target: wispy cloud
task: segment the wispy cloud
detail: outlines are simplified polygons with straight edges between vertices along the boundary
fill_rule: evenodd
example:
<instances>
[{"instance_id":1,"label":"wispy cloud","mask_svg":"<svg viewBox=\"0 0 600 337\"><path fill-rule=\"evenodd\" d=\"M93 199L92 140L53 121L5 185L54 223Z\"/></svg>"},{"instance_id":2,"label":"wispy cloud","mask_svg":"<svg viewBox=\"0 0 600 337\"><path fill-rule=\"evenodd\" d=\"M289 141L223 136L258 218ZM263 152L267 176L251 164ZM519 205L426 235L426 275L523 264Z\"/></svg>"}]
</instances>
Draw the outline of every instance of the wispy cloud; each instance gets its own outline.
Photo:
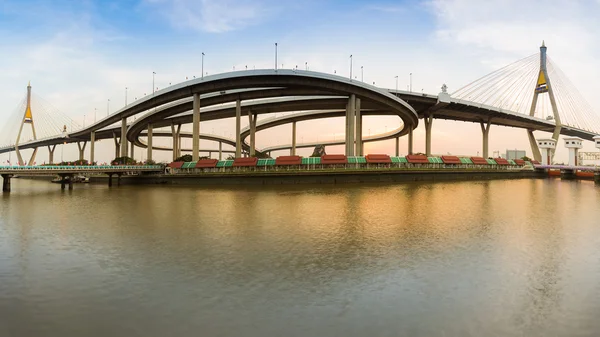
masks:
<instances>
[{"instance_id":1,"label":"wispy cloud","mask_svg":"<svg viewBox=\"0 0 600 337\"><path fill-rule=\"evenodd\" d=\"M272 11L267 1L247 0L146 0L146 3L157 10L169 20L173 26L180 28L191 28L200 31L215 33L221 33L241 29L253 25L257 25L267 18Z\"/></svg>"}]
</instances>

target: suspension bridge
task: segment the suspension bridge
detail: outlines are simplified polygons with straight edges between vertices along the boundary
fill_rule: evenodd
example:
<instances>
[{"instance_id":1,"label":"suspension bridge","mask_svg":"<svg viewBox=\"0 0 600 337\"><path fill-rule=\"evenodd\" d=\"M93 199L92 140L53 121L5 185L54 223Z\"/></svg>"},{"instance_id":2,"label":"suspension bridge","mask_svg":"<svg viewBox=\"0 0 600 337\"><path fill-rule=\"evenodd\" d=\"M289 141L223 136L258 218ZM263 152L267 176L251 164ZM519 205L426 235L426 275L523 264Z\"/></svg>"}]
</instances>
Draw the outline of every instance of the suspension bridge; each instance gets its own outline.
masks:
<instances>
[{"instance_id":1,"label":"suspension bridge","mask_svg":"<svg viewBox=\"0 0 600 337\"><path fill-rule=\"evenodd\" d=\"M191 152L194 160L199 160L200 140L218 141L219 148L207 150L223 154L222 144L233 146L235 157L258 154L255 144L255 132L281 125L292 125L292 143L277 145L261 150L268 153L289 148L291 154L295 154L297 148L315 146L315 142L297 143L296 124L308 120L335 117L345 117L346 130L344 139L322 142L328 145L345 145L345 156L364 155L364 143L396 138L396 155L399 151L399 137L408 137L408 153L413 154L413 131L421 120L425 124L426 156L431 154L434 119L441 119L480 123L482 132L482 157L489 157L488 142L492 125L521 128L527 133L534 159L551 165L554 149L539 150L551 138L555 147L560 135L588 141L600 141L597 137L600 132L600 118L555 63L548 57L546 45L542 44L539 52L482 77L452 93L444 86L439 94L434 95L381 88L340 76L309 71L276 69L239 71L197 78L165 88L130 104L103 119L86 126L81 126L32 93L31 86L27 86L27 94L5 125L1 141L0 153L15 152L19 165L34 165L38 148L47 147L49 152L49 162L53 163L54 150L57 144L78 143L79 159L84 159L86 146L89 142L89 162L94 163L94 142L104 139L113 139L115 146L115 157L131 155L136 147L147 149L147 157L150 161L154 150L172 150L174 159L184 151ZM390 115L399 117L399 126L386 133L363 137L362 117L367 115ZM235 118L235 139L200 132L200 121ZM166 137L172 139L172 147L153 146L153 137ZM257 121L257 115L281 113L293 113ZM181 138L192 138L192 149L183 149ZM243 115L249 117L249 126L241 130L240 121ZM548 132L552 137L536 138L533 132ZM22 152L25 148L33 150L30 158L23 158ZM192 132L181 131L181 125L192 124Z\"/></svg>"}]
</instances>

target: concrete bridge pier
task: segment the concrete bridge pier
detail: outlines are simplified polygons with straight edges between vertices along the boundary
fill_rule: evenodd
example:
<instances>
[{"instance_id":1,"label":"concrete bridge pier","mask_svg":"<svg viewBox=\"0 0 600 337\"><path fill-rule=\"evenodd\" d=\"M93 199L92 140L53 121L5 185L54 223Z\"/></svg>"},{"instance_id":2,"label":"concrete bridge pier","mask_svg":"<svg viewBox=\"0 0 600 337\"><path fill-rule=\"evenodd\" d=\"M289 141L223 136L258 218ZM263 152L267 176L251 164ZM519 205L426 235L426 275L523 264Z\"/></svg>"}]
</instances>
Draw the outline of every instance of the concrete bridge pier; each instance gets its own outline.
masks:
<instances>
[{"instance_id":1,"label":"concrete bridge pier","mask_svg":"<svg viewBox=\"0 0 600 337\"><path fill-rule=\"evenodd\" d=\"M54 162L54 153L56 146L56 144L51 146L50 145L48 146L49 154L49 164L53 164Z\"/></svg>"},{"instance_id":2,"label":"concrete bridge pier","mask_svg":"<svg viewBox=\"0 0 600 337\"><path fill-rule=\"evenodd\" d=\"M395 156L398 157L399 157L399 137L396 137L395 140Z\"/></svg>"},{"instance_id":3,"label":"concrete bridge pier","mask_svg":"<svg viewBox=\"0 0 600 337\"><path fill-rule=\"evenodd\" d=\"M199 161L200 135L200 94L196 93L193 96L193 118L192 127L193 131L192 144L192 161Z\"/></svg>"},{"instance_id":4,"label":"concrete bridge pier","mask_svg":"<svg viewBox=\"0 0 600 337\"><path fill-rule=\"evenodd\" d=\"M356 119L355 121L356 113L356 97L353 93L349 98L346 107L346 125L345 136L346 156L354 156L355 144L354 146L355 134L355 125Z\"/></svg>"},{"instance_id":5,"label":"concrete bridge pier","mask_svg":"<svg viewBox=\"0 0 600 337\"><path fill-rule=\"evenodd\" d=\"M409 125L408 142L408 154L411 155L413 154L413 131L414 129L412 125L410 127Z\"/></svg>"},{"instance_id":6,"label":"concrete bridge pier","mask_svg":"<svg viewBox=\"0 0 600 337\"><path fill-rule=\"evenodd\" d=\"M122 118L121 123L121 130L120 145L121 147L120 152L121 156L128 156L127 139L126 140L127 128L127 118Z\"/></svg>"},{"instance_id":7,"label":"concrete bridge pier","mask_svg":"<svg viewBox=\"0 0 600 337\"><path fill-rule=\"evenodd\" d=\"M236 130L236 151L235 158L241 158L242 153L241 148L241 103L240 99L236 99L236 122L235 126Z\"/></svg>"},{"instance_id":8,"label":"concrete bridge pier","mask_svg":"<svg viewBox=\"0 0 600 337\"><path fill-rule=\"evenodd\" d=\"M172 123L171 126L172 135L173 151L173 161L177 158L179 153L180 153L178 148L180 144L180 136L181 124L178 124L176 128L174 123Z\"/></svg>"},{"instance_id":9,"label":"concrete bridge pier","mask_svg":"<svg viewBox=\"0 0 600 337\"><path fill-rule=\"evenodd\" d=\"M355 144L356 142L355 149L355 156L364 156L363 149L362 131L363 129L362 125L361 102L360 98L355 98L355 122L356 128L355 133L356 137Z\"/></svg>"},{"instance_id":10,"label":"concrete bridge pier","mask_svg":"<svg viewBox=\"0 0 600 337\"><path fill-rule=\"evenodd\" d=\"M71 190L73 190L73 175L71 174L62 174L61 176L60 174L61 180L61 190L65 190L66 186L68 185L68 189Z\"/></svg>"},{"instance_id":11,"label":"concrete bridge pier","mask_svg":"<svg viewBox=\"0 0 600 337\"><path fill-rule=\"evenodd\" d=\"M489 134L491 123L491 119L490 119L486 122L480 122L483 137L482 144L482 157L484 158L488 158L489 156Z\"/></svg>"},{"instance_id":12,"label":"concrete bridge pier","mask_svg":"<svg viewBox=\"0 0 600 337\"><path fill-rule=\"evenodd\" d=\"M560 173L561 180L572 180L576 179L576 171L572 169L562 169L561 168Z\"/></svg>"},{"instance_id":13,"label":"concrete bridge pier","mask_svg":"<svg viewBox=\"0 0 600 337\"><path fill-rule=\"evenodd\" d=\"M11 190L11 179L13 175L11 174L2 174L3 182L2 192L10 192Z\"/></svg>"},{"instance_id":14,"label":"concrete bridge pier","mask_svg":"<svg viewBox=\"0 0 600 337\"><path fill-rule=\"evenodd\" d=\"M113 175L117 174L117 186L120 186L121 178L122 173L107 173L108 177L108 187L112 187L113 185Z\"/></svg>"},{"instance_id":15,"label":"concrete bridge pier","mask_svg":"<svg viewBox=\"0 0 600 337\"><path fill-rule=\"evenodd\" d=\"M121 157L120 156L120 142L115 133L113 133L113 137L115 145L115 158Z\"/></svg>"},{"instance_id":16,"label":"concrete bridge pier","mask_svg":"<svg viewBox=\"0 0 600 337\"><path fill-rule=\"evenodd\" d=\"M292 145L290 153L292 156L296 155L296 133L297 129L296 128L296 122L295 120L292 124Z\"/></svg>"},{"instance_id":17,"label":"concrete bridge pier","mask_svg":"<svg viewBox=\"0 0 600 337\"><path fill-rule=\"evenodd\" d=\"M594 176L594 180L596 184L600 185L600 171L596 171Z\"/></svg>"},{"instance_id":18,"label":"concrete bridge pier","mask_svg":"<svg viewBox=\"0 0 600 337\"><path fill-rule=\"evenodd\" d=\"M219 160L222 160L222 142L219 142Z\"/></svg>"},{"instance_id":19,"label":"concrete bridge pier","mask_svg":"<svg viewBox=\"0 0 600 337\"><path fill-rule=\"evenodd\" d=\"M254 157L255 155L255 148L256 132L257 114L252 112L253 111L249 111L248 114L249 119L250 135L250 157Z\"/></svg>"},{"instance_id":20,"label":"concrete bridge pier","mask_svg":"<svg viewBox=\"0 0 600 337\"><path fill-rule=\"evenodd\" d=\"M87 141L83 141L83 145L81 144L82 142L77 142L77 144L79 151L79 160L82 161L84 160L84 153L87 143Z\"/></svg>"},{"instance_id":21,"label":"concrete bridge pier","mask_svg":"<svg viewBox=\"0 0 600 337\"><path fill-rule=\"evenodd\" d=\"M130 158L134 158L134 144L132 141L130 144L130 151L129 156Z\"/></svg>"},{"instance_id":22,"label":"concrete bridge pier","mask_svg":"<svg viewBox=\"0 0 600 337\"><path fill-rule=\"evenodd\" d=\"M153 128L152 124L148 124L147 133L147 161L151 161L152 159L152 148Z\"/></svg>"},{"instance_id":23,"label":"concrete bridge pier","mask_svg":"<svg viewBox=\"0 0 600 337\"><path fill-rule=\"evenodd\" d=\"M433 114L432 114L425 116L424 120L425 124L426 138L426 156L430 157L431 153L431 148L432 130Z\"/></svg>"},{"instance_id":24,"label":"concrete bridge pier","mask_svg":"<svg viewBox=\"0 0 600 337\"><path fill-rule=\"evenodd\" d=\"M89 164L91 165L94 163L95 159L95 132L91 132L90 137L90 159Z\"/></svg>"}]
</instances>

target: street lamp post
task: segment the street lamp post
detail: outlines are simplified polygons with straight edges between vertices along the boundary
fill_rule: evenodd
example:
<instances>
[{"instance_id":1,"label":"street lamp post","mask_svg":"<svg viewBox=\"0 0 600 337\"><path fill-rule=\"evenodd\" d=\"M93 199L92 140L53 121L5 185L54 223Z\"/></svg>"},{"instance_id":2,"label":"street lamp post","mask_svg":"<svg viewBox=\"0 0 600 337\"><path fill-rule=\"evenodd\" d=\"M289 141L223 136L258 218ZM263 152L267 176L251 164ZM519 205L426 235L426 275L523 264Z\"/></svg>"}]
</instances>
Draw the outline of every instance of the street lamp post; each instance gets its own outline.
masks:
<instances>
[{"instance_id":1,"label":"street lamp post","mask_svg":"<svg viewBox=\"0 0 600 337\"><path fill-rule=\"evenodd\" d=\"M125 106L127 106L127 97L128 87L125 87Z\"/></svg>"},{"instance_id":2,"label":"street lamp post","mask_svg":"<svg viewBox=\"0 0 600 337\"><path fill-rule=\"evenodd\" d=\"M203 79L204 75L204 58L205 54L206 53L202 52L202 56L201 69L202 73L201 74L201 79Z\"/></svg>"},{"instance_id":3,"label":"street lamp post","mask_svg":"<svg viewBox=\"0 0 600 337\"><path fill-rule=\"evenodd\" d=\"M275 46L275 70L277 70L277 65L278 63L277 58L277 54L278 44L276 41Z\"/></svg>"},{"instance_id":4,"label":"street lamp post","mask_svg":"<svg viewBox=\"0 0 600 337\"><path fill-rule=\"evenodd\" d=\"M94 111L94 123L96 123L96 118L97 108L95 108Z\"/></svg>"},{"instance_id":5,"label":"street lamp post","mask_svg":"<svg viewBox=\"0 0 600 337\"><path fill-rule=\"evenodd\" d=\"M352 53L350 56L350 80L352 80Z\"/></svg>"},{"instance_id":6,"label":"street lamp post","mask_svg":"<svg viewBox=\"0 0 600 337\"><path fill-rule=\"evenodd\" d=\"M152 89L152 93L154 97L155 87L155 78L156 72L153 71L153 76Z\"/></svg>"},{"instance_id":7,"label":"street lamp post","mask_svg":"<svg viewBox=\"0 0 600 337\"><path fill-rule=\"evenodd\" d=\"M412 72L409 74L410 78L410 83L409 92L412 92Z\"/></svg>"},{"instance_id":8,"label":"street lamp post","mask_svg":"<svg viewBox=\"0 0 600 337\"><path fill-rule=\"evenodd\" d=\"M306 72L308 70L308 66L306 61L305 63L305 68Z\"/></svg>"},{"instance_id":9,"label":"street lamp post","mask_svg":"<svg viewBox=\"0 0 600 337\"><path fill-rule=\"evenodd\" d=\"M395 87L397 93L398 91L398 77L396 74L395 78L396 82L395 81L396 86Z\"/></svg>"},{"instance_id":10,"label":"street lamp post","mask_svg":"<svg viewBox=\"0 0 600 337\"><path fill-rule=\"evenodd\" d=\"M363 66L361 66L361 82L364 82L363 70Z\"/></svg>"},{"instance_id":11,"label":"street lamp post","mask_svg":"<svg viewBox=\"0 0 600 337\"><path fill-rule=\"evenodd\" d=\"M109 107L110 99L108 99L107 102L107 118L109 115Z\"/></svg>"}]
</instances>

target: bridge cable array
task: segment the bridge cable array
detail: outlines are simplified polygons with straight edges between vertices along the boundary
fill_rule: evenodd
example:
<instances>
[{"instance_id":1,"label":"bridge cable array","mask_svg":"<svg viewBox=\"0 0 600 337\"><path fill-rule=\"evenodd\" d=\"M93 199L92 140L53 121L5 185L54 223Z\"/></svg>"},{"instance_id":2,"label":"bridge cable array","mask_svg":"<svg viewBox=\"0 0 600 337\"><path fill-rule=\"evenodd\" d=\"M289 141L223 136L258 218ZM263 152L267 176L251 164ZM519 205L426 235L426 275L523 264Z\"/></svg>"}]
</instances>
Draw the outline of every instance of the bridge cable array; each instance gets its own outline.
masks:
<instances>
[{"instance_id":1,"label":"bridge cable array","mask_svg":"<svg viewBox=\"0 0 600 337\"><path fill-rule=\"evenodd\" d=\"M450 96L455 98L522 114L529 115L540 69L540 54L536 53L506 66L478 79L459 89ZM563 125L569 126L596 133L600 133L600 116L584 98L569 79L551 59L547 57L547 70L550 84L553 91L559 116ZM546 119L552 119L553 115L549 94L539 95L534 116Z\"/></svg>"},{"instance_id":2,"label":"bridge cable array","mask_svg":"<svg viewBox=\"0 0 600 337\"><path fill-rule=\"evenodd\" d=\"M65 114L61 112L36 94L32 93L31 98L31 108L33 120L35 126L37 139L49 138L62 134L65 125L68 132L79 130L83 127ZM9 116L0 134L0 147L7 146L15 144L19 129L23 119L27 104L25 96L14 110ZM34 139L32 129L28 125L24 125L20 139L21 144Z\"/></svg>"}]
</instances>

